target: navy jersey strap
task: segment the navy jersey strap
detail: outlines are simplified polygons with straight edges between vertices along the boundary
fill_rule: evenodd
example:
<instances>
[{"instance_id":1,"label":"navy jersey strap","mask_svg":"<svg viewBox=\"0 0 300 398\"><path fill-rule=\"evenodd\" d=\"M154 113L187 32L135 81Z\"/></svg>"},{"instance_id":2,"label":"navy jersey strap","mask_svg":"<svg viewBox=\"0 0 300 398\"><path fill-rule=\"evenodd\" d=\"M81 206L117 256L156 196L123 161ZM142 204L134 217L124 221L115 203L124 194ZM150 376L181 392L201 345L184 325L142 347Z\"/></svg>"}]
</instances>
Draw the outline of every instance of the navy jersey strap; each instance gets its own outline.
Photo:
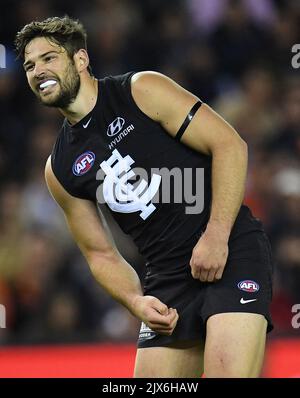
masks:
<instances>
[{"instance_id":1,"label":"navy jersey strap","mask_svg":"<svg viewBox=\"0 0 300 398\"><path fill-rule=\"evenodd\" d=\"M179 141L189 124L192 120L195 114L202 104L202 103L203 102L199 101L195 103L186 117L183 123L179 129L175 137L175 139Z\"/></svg>"}]
</instances>

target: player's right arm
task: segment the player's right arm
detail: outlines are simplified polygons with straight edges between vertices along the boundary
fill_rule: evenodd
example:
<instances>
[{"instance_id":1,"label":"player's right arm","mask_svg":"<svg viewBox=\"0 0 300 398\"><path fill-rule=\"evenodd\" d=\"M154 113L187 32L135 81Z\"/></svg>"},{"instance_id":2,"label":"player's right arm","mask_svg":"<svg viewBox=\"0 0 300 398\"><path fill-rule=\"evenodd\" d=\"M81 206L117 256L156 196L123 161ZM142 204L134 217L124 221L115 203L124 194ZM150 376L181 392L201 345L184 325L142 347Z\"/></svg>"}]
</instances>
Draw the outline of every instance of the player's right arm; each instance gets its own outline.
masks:
<instances>
[{"instance_id":1,"label":"player's right arm","mask_svg":"<svg viewBox=\"0 0 300 398\"><path fill-rule=\"evenodd\" d=\"M49 157L46 164L45 172L45 176L48 188L52 196L62 209L64 213L68 226L73 237L87 261L92 273L101 286L116 300L122 304L134 315L149 326L153 330L159 333L168 335L172 333L176 325L178 317L177 311L168 307L155 297L149 296L143 296L142 290L139 278L136 272L125 260L111 243L104 230L101 221L94 203L88 200L80 199L71 195L64 189L55 176L52 170L51 163L51 157Z\"/></svg>"}]
</instances>

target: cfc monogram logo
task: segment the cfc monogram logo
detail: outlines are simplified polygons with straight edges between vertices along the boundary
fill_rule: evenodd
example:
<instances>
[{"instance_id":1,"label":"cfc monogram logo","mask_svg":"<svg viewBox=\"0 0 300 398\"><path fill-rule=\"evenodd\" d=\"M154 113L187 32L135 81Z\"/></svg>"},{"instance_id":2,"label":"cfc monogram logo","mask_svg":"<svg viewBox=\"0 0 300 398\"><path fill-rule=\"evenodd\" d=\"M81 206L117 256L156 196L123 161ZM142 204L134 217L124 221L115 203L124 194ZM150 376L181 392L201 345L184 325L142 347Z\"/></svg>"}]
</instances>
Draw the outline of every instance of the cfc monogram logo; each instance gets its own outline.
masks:
<instances>
[{"instance_id":1,"label":"cfc monogram logo","mask_svg":"<svg viewBox=\"0 0 300 398\"><path fill-rule=\"evenodd\" d=\"M161 180L161 176L157 174L153 174L149 186L147 186L147 182L143 179L141 179L136 187L129 183L129 180L136 176L131 166L135 161L128 155L122 157L118 150L114 150L108 160L101 162L100 167L106 175L103 182L103 193L104 199L112 211L123 213L131 213L140 211L139 216L144 220L148 218L155 210L156 208L151 201L155 195L159 188Z\"/></svg>"}]
</instances>

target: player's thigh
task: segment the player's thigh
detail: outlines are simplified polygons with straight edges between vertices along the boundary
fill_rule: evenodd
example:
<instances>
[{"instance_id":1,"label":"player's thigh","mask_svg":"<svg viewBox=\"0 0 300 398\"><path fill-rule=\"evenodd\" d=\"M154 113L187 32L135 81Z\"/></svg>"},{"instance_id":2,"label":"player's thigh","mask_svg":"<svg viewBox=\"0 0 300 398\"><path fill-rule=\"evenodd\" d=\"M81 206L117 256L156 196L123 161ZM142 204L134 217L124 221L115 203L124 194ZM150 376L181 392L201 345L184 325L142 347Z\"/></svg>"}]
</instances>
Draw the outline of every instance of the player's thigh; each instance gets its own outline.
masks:
<instances>
[{"instance_id":1,"label":"player's thigh","mask_svg":"<svg viewBox=\"0 0 300 398\"><path fill-rule=\"evenodd\" d=\"M207 322L207 331L204 360L204 372L206 377L259 377L261 372L264 357L267 323L266 319L263 315L252 313L238 313L223 313L214 315L209 318Z\"/></svg>"},{"instance_id":2,"label":"player's thigh","mask_svg":"<svg viewBox=\"0 0 300 398\"><path fill-rule=\"evenodd\" d=\"M170 347L157 347L139 348L137 351L134 374L134 377L139 378L180 378L199 377L203 374L203 369L204 343L197 343L191 347L185 347L181 345L174 345Z\"/></svg>"}]
</instances>

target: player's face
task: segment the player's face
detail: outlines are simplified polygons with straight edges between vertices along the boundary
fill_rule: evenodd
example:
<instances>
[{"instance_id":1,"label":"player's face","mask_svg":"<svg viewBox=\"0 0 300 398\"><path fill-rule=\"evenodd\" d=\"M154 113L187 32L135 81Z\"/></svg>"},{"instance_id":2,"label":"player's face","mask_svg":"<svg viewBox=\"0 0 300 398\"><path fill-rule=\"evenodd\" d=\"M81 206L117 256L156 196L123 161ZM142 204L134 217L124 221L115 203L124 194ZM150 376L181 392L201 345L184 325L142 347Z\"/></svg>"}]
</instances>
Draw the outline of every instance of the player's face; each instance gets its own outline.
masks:
<instances>
[{"instance_id":1,"label":"player's face","mask_svg":"<svg viewBox=\"0 0 300 398\"><path fill-rule=\"evenodd\" d=\"M65 49L50 41L43 37L38 37L29 42L25 49L25 58L24 67L29 85L34 93L43 104L51 107L66 108L76 99L80 86L80 78L74 61L70 59Z\"/></svg>"}]
</instances>

